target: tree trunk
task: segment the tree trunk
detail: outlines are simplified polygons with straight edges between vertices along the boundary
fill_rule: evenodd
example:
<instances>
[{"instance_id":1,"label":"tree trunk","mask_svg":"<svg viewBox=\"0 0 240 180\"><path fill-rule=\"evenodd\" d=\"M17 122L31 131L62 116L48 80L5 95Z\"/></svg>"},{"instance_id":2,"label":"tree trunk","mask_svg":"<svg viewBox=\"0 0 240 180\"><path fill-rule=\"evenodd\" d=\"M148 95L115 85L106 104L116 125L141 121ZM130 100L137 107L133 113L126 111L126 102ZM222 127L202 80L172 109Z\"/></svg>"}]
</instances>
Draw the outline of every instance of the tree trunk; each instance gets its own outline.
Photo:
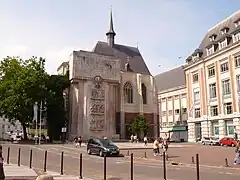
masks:
<instances>
[{"instance_id":1,"label":"tree trunk","mask_svg":"<svg viewBox=\"0 0 240 180\"><path fill-rule=\"evenodd\" d=\"M26 140L28 139L27 132L26 127L27 129L25 122L23 124L22 122L23 132L24 138L23 136L24 140Z\"/></svg>"}]
</instances>

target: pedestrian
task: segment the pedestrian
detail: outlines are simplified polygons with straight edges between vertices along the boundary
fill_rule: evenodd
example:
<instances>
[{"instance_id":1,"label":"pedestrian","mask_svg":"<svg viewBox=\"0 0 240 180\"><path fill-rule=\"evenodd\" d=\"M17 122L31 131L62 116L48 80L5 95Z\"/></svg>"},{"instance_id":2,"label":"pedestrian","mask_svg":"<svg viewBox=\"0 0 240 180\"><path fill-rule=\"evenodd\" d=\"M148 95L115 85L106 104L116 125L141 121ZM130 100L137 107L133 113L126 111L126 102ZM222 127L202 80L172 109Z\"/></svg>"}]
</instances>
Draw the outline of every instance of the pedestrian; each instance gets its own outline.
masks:
<instances>
[{"instance_id":1,"label":"pedestrian","mask_svg":"<svg viewBox=\"0 0 240 180\"><path fill-rule=\"evenodd\" d=\"M236 155L234 161L234 165L239 165L240 163L240 141L238 141L236 147L235 151Z\"/></svg>"},{"instance_id":2,"label":"pedestrian","mask_svg":"<svg viewBox=\"0 0 240 180\"><path fill-rule=\"evenodd\" d=\"M79 138L75 137L73 142L74 142L76 149L78 145L78 139Z\"/></svg>"},{"instance_id":3,"label":"pedestrian","mask_svg":"<svg viewBox=\"0 0 240 180\"><path fill-rule=\"evenodd\" d=\"M130 138L131 143L135 142L134 141L134 135L132 134Z\"/></svg>"},{"instance_id":4,"label":"pedestrian","mask_svg":"<svg viewBox=\"0 0 240 180\"><path fill-rule=\"evenodd\" d=\"M144 146L147 146L147 136L145 136L144 139Z\"/></svg>"},{"instance_id":5,"label":"pedestrian","mask_svg":"<svg viewBox=\"0 0 240 180\"><path fill-rule=\"evenodd\" d=\"M82 141L82 137L80 135L78 138L78 143L81 148Z\"/></svg>"},{"instance_id":6,"label":"pedestrian","mask_svg":"<svg viewBox=\"0 0 240 180\"><path fill-rule=\"evenodd\" d=\"M134 135L134 142L137 143L137 135Z\"/></svg>"},{"instance_id":7,"label":"pedestrian","mask_svg":"<svg viewBox=\"0 0 240 180\"><path fill-rule=\"evenodd\" d=\"M160 155L159 154L159 143L158 138L156 138L153 144L153 148L154 156Z\"/></svg>"},{"instance_id":8,"label":"pedestrian","mask_svg":"<svg viewBox=\"0 0 240 180\"><path fill-rule=\"evenodd\" d=\"M0 180L4 180L5 179L5 175L3 167L3 161L4 161L2 153L2 147L0 144Z\"/></svg>"}]
</instances>

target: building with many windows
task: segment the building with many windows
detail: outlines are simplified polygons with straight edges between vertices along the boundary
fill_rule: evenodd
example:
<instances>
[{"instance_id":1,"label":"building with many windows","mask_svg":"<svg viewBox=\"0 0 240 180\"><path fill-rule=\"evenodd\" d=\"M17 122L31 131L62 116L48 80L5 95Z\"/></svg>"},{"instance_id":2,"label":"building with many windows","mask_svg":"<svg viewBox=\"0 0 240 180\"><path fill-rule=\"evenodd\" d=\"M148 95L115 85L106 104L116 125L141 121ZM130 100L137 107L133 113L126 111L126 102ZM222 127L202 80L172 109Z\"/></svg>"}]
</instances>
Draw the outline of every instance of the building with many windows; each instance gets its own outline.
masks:
<instances>
[{"instance_id":1,"label":"building with many windows","mask_svg":"<svg viewBox=\"0 0 240 180\"><path fill-rule=\"evenodd\" d=\"M187 92L185 78L184 70L183 65L179 67L175 68L155 76L155 79L157 88L159 108L159 114L160 136L163 137L167 133L172 141L187 141L188 137L187 128Z\"/></svg>"},{"instance_id":2,"label":"building with many windows","mask_svg":"<svg viewBox=\"0 0 240 180\"><path fill-rule=\"evenodd\" d=\"M200 45L187 60L187 64L185 68L187 91L188 96L187 101L189 111L188 128L188 135L189 141L194 141L198 138L206 136L214 136L218 137L231 136L235 136L240 133L240 52L240 11L238 11L212 28L207 32Z\"/></svg>"}]
</instances>

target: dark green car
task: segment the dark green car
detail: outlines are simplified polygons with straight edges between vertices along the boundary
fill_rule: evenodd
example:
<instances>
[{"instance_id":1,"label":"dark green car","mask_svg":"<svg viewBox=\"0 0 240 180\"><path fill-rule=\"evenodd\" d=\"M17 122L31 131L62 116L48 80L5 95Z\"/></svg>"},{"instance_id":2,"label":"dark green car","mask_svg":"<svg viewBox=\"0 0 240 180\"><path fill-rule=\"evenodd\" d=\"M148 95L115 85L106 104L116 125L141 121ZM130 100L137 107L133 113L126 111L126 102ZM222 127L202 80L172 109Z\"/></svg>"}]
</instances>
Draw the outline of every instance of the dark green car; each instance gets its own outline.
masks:
<instances>
[{"instance_id":1,"label":"dark green car","mask_svg":"<svg viewBox=\"0 0 240 180\"><path fill-rule=\"evenodd\" d=\"M101 157L105 155L108 156L115 155L113 156L118 156L120 152L119 149L111 140L105 139L92 138L88 140L87 147L87 152L89 155L92 154L97 154L101 156Z\"/></svg>"}]
</instances>

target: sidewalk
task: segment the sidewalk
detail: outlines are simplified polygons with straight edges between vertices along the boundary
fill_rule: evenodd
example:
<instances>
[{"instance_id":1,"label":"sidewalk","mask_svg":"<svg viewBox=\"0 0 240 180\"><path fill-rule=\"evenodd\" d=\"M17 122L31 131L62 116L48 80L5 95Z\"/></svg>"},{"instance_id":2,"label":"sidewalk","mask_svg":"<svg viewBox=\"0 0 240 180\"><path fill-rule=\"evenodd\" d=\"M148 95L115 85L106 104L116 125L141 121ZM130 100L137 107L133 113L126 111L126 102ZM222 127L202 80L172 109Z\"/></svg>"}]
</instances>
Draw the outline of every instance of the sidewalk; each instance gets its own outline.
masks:
<instances>
[{"instance_id":1,"label":"sidewalk","mask_svg":"<svg viewBox=\"0 0 240 180\"><path fill-rule=\"evenodd\" d=\"M36 180L36 179L40 174L38 173L33 169L29 169L28 167L24 166L19 166L12 164L4 164L5 180ZM48 171L45 173L41 173L41 174L45 174L50 175L54 177L54 180L76 180L80 178L76 176L66 175L59 175L61 174L54 172ZM92 180L94 179L84 178L82 179L85 180Z\"/></svg>"}]
</instances>

